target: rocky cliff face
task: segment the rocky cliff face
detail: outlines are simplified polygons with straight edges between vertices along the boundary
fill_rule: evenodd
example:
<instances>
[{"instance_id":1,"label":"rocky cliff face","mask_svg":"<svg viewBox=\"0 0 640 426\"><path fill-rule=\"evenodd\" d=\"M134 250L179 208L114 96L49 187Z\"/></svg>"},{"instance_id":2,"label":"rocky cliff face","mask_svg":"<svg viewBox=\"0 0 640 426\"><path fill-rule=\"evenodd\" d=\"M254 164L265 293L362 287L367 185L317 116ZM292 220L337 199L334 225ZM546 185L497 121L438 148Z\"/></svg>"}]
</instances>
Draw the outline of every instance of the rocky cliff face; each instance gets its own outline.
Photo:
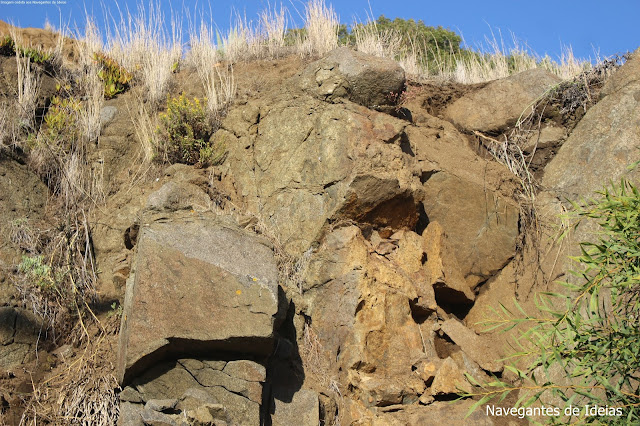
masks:
<instances>
[{"instance_id":1,"label":"rocky cliff face","mask_svg":"<svg viewBox=\"0 0 640 426\"><path fill-rule=\"evenodd\" d=\"M117 346L110 352L118 381L119 425L205 425L432 424L446 417L448 424L500 424L480 411L465 419L471 399L452 406L449 401L460 391L473 389L465 374L480 382L495 374L508 378L502 362L505 336L482 332L481 322L497 304L517 298L527 310L533 307L532 293L548 289L565 268L555 261L559 248L547 238L563 197L587 196L608 178L618 179L636 156L640 141L638 130L638 54L612 76L603 90L602 98L572 130L551 114L540 116L542 127L562 130L548 133L545 142L559 151L549 164L542 160L543 190L537 200L541 234L531 239L519 180L505 166L493 160L481 142L499 139L558 81L541 70L480 86L460 88L445 106L434 100L451 88L427 85L400 106L395 103L406 84L403 70L396 64L340 48L321 60L290 69L294 59L272 63L273 75L289 69L289 75L272 79L256 93L246 93L231 108L214 137L230 150L224 164L205 170L174 164L145 180L132 181L132 130L124 118L127 93L108 103L109 118L97 147L107 165L112 183L104 206L91 216L92 245L101 272L97 281L102 294L123 303ZM14 158L0 157L0 227L20 216L42 221L47 188ZM11 369L29 360L34 324L24 319L19 302L5 297L0 312L0 366ZM16 264L20 249L15 240L3 237L3 269ZM251 75L250 64L238 76ZM177 90L195 90L186 83ZM9 287L4 274L0 284Z\"/></svg>"}]
</instances>

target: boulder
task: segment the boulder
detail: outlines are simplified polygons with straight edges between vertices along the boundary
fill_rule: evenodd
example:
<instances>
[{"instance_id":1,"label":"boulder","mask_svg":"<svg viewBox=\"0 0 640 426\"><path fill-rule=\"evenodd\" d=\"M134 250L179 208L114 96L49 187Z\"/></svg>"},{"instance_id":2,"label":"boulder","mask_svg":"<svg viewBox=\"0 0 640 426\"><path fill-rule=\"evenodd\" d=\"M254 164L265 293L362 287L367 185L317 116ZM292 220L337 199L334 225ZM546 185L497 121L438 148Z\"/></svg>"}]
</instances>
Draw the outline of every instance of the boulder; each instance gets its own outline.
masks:
<instances>
[{"instance_id":1,"label":"boulder","mask_svg":"<svg viewBox=\"0 0 640 426\"><path fill-rule=\"evenodd\" d=\"M501 419L496 419L495 423L486 413L482 406L477 408L473 413L468 414L469 409L476 402L470 399L468 400L457 401L453 404L446 401L437 401L426 406L410 406L403 410L394 410L387 413L380 413L373 421L372 426L378 426L389 425L393 426L416 425L435 425L445 423L449 426L493 426L494 424L503 424L507 425L516 424L507 422L501 423Z\"/></svg>"},{"instance_id":2,"label":"boulder","mask_svg":"<svg viewBox=\"0 0 640 426\"><path fill-rule=\"evenodd\" d=\"M146 403L143 410L141 404L126 403L134 406L146 422L145 416L151 421L177 421L186 417L201 420L212 416L215 425L230 424L251 425L260 423L261 384L257 382L246 382L238 378L232 378L221 371L228 362L224 361L202 361L195 359L181 359L177 362L173 361L161 362L133 379L131 386L135 388L142 400ZM260 391L255 395L250 394L251 399L242 395L245 391L240 382L251 387L259 387Z\"/></svg>"},{"instance_id":3,"label":"boulder","mask_svg":"<svg viewBox=\"0 0 640 426\"><path fill-rule=\"evenodd\" d=\"M466 354L485 370L494 373L498 373L502 371L504 366L502 362L498 361L501 357L496 348L498 345L496 341L489 336L481 336L470 330L457 320L453 319L445 320L440 329L455 343L460 347L462 351Z\"/></svg>"},{"instance_id":4,"label":"boulder","mask_svg":"<svg viewBox=\"0 0 640 426\"><path fill-rule=\"evenodd\" d=\"M148 408L144 408L140 413L140 416L145 426L183 426L183 423L179 421L177 417L171 415L162 413Z\"/></svg>"},{"instance_id":5,"label":"boulder","mask_svg":"<svg viewBox=\"0 0 640 426\"><path fill-rule=\"evenodd\" d=\"M410 387L406 381L407 378L379 377L373 377L363 376L357 386L361 401L368 407L384 407L401 404L410 404L415 402L419 399L419 394L423 392L425 388L424 383L419 379L415 377L409 377Z\"/></svg>"},{"instance_id":6,"label":"boulder","mask_svg":"<svg viewBox=\"0 0 640 426\"><path fill-rule=\"evenodd\" d=\"M426 300L433 298L441 305L472 305L475 295L467 284L449 244L449 240L444 232L442 227L436 220L429 223L422 236L423 251L426 259L424 266L426 273L426 280L421 287L431 288L430 296L428 290L422 290L420 294L427 294Z\"/></svg>"},{"instance_id":7,"label":"boulder","mask_svg":"<svg viewBox=\"0 0 640 426\"><path fill-rule=\"evenodd\" d=\"M260 107L260 118L255 135L246 129L248 124L238 110L230 113L223 125L229 132L228 176L232 178L248 212L260 218L264 227L280 241L288 253L298 256L303 253L326 232L331 223L342 221L355 221L377 229L389 228L393 231L403 228L413 228L419 219L418 207L421 190L414 159L405 152L408 148L403 136L407 123L393 117L352 104L342 105L327 104L306 96L296 97L269 99L271 105Z\"/></svg>"},{"instance_id":8,"label":"boulder","mask_svg":"<svg viewBox=\"0 0 640 426\"><path fill-rule=\"evenodd\" d=\"M464 376L462 371L454 360L450 357L449 357L443 361L433 380L431 387L431 393L435 396L457 394L462 391L467 392L471 392L471 386Z\"/></svg>"},{"instance_id":9,"label":"boulder","mask_svg":"<svg viewBox=\"0 0 640 426\"><path fill-rule=\"evenodd\" d=\"M370 55L352 50L346 46L334 50L321 59L308 65L301 75L301 84L303 89L324 100L333 101L339 98L346 98L354 102L367 107L375 107L395 104L400 93L405 89L405 73L402 67L395 61Z\"/></svg>"},{"instance_id":10,"label":"boulder","mask_svg":"<svg viewBox=\"0 0 640 426\"><path fill-rule=\"evenodd\" d=\"M458 273L446 268L453 264L450 257L443 261L441 245L442 239L432 238L426 229L421 236L414 232L402 230L391 236L392 241L396 241L397 249L389 254L389 259L397 264L399 268L407 274L413 284L417 297L410 302L414 316L423 318L436 311L437 307L434 285L446 285L450 283L452 289L457 288L462 294L463 303L472 301L474 296L468 289L463 279L459 274L455 275L449 273ZM449 279L444 280L445 273Z\"/></svg>"},{"instance_id":11,"label":"boulder","mask_svg":"<svg viewBox=\"0 0 640 426\"><path fill-rule=\"evenodd\" d=\"M120 392L119 397L120 401L129 402L136 404L139 404L143 402L143 400L139 392L130 386L127 386Z\"/></svg>"},{"instance_id":12,"label":"boulder","mask_svg":"<svg viewBox=\"0 0 640 426\"><path fill-rule=\"evenodd\" d=\"M620 83L611 83L611 93L590 108L574 129L551 162L546 166L542 183L548 189L555 192L563 199L577 200L592 197L594 192L600 190L610 182L619 182L621 177L626 176L637 182L640 174L637 168L630 173L627 169L629 165L640 158L638 150L640 146L640 81L635 70L640 59L640 55L636 54L610 78ZM614 85L618 90L613 90Z\"/></svg>"},{"instance_id":13,"label":"boulder","mask_svg":"<svg viewBox=\"0 0 640 426\"><path fill-rule=\"evenodd\" d=\"M153 222L140 227L134 271L127 284L119 341L118 376L121 383L125 384L133 377L162 358L172 355L218 351L235 351L264 355L271 353L278 310L278 293L277 270L272 250L264 240L217 217L202 217L197 219L186 212L186 217L165 222Z\"/></svg>"},{"instance_id":14,"label":"boulder","mask_svg":"<svg viewBox=\"0 0 640 426\"><path fill-rule=\"evenodd\" d=\"M249 382L236 377L232 377L221 371L209 368L204 368L193 373L198 383L205 387L220 386L232 393L241 395L250 400L257 403L262 403L262 385L258 382L253 381Z\"/></svg>"},{"instance_id":15,"label":"boulder","mask_svg":"<svg viewBox=\"0 0 640 426\"><path fill-rule=\"evenodd\" d=\"M42 328L42 320L38 318L31 312L23 309L6 306L0 308L0 369L6 371L18 366L27 360L29 354L33 352L39 341Z\"/></svg>"},{"instance_id":16,"label":"boulder","mask_svg":"<svg viewBox=\"0 0 640 426\"><path fill-rule=\"evenodd\" d=\"M415 371L418 376L422 380L428 385L430 386L434 378L436 373L439 369L442 363L442 360L438 358L434 358L430 360L422 360L415 365Z\"/></svg>"},{"instance_id":17,"label":"boulder","mask_svg":"<svg viewBox=\"0 0 640 426\"><path fill-rule=\"evenodd\" d=\"M604 97L612 94L630 84L640 80L640 48L635 51L622 67L618 69L608 78L600 92L600 96Z\"/></svg>"},{"instance_id":18,"label":"boulder","mask_svg":"<svg viewBox=\"0 0 640 426\"><path fill-rule=\"evenodd\" d=\"M142 411L144 407L140 404L133 403L125 401L122 401L119 406L118 426L145 426L141 416Z\"/></svg>"},{"instance_id":19,"label":"boulder","mask_svg":"<svg viewBox=\"0 0 640 426\"><path fill-rule=\"evenodd\" d=\"M200 388L201 386L190 371L185 368L181 364L174 361L167 361L158 363L134 378L131 382L131 387L135 389L139 394L143 403L151 400L172 399L179 399L189 388Z\"/></svg>"},{"instance_id":20,"label":"boulder","mask_svg":"<svg viewBox=\"0 0 640 426\"><path fill-rule=\"evenodd\" d=\"M536 150L544 149L561 143L567 138L567 131L565 128L556 126L552 124L547 124L541 128L539 132L535 131L530 134L522 147L523 152L528 153L532 153Z\"/></svg>"},{"instance_id":21,"label":"boulder","mask_svg":"<svg viewBox=\"0 0 640 426\"><path fill-rule=\"evenodd\" d=\"M190 426L227 426L229 422L228 416L225 408L220 404L203 404L195 409L184 413Z\"/></svg>"},{"instance_id":22,"label":"boulder","mask_svg":"<svg viewBox=\"0 0 640 426\"><path fill-rule=\"evenodd\" d=\"M442 171L433 174L424 184L425 194L423 205L429 220L439 222L446 234L463 276L471 288L502 269L515 254L516 242L519 231L519 208L514 202L484 187L480 184L465 179L448 172Z\"/></svg>"},{"instance_id":23,"label":"boulder","mask_svg":"<svg viewBox=\"0 0 640 426\"><path fill-rule=\"evenodd\" d=\"M463 135L450 123L420 111L418 125L407 127L405 132L417 161L423 187L422 204L427 222L438 221L450 242L450 249L458 264L460 272L471 289L502 268L515 253L516 239L518 235L519 209L512 197L519 185L502 165L480 158L471 148Z\"/></svg>"},{"instance_id":24,"label":"boulder","mask_svg":"<svg viewBox=\"0 0 640 426\"><path fill-rule=\"evenodd\" d=\"M336 369L334 373L339 378L346 373L350 386L358 392L365 403L371 405L386 405L399 401L417 400L424 387L424 383L411 368L418 361L434 353L426 326L424 334L414 318L412 303L419 300L417 286L409 272L421 274L414 258L422 259L423 250L421 237L410 231L399 232L397 236L403 247L399 257L385 257L370 251L372 247L356 226L346 226L334 230L327 235L319 249L311 257L305 278L308 289L303 295L307 305L306 312L312 319L312 328L318 339L323 368ZM428 304L435 311L435 302ZM393 390L388 387L392 380L394 384ZM407 271L403 271L399 264L403 264Z\"/></svg>"},{"instance_id":25,"label":"boulder","mask_svg":"<svg viewBox=\"0 0 640 426\"><path fill-rule=\"evenodd\" d=\"M286 426L290 425L311 426L316 426L320 423L319 402L317 393L311 390L302 389L294 393L291 401L283 401L276 398L274 401L274 409L270 419L273 426Z\"/></svg>"},{"instance_id":26,"label":"boulder","mask_svg":"<svg viewBox=\"0 0 640 426\"><path fill-rule=\"evenodd\" d=\"M227 363L222 371L230 376L250 382L266 382L266 371L265 367L255 362L246 360L235 360Z\"/></svg>"},{"instance_id":27,"label":"boulder","mask_svg":"<svg viewBox=\"0 0 640 426\"><path fill-rule=\"evenodd\" d=\"M211 205L211 200L207 194L199 187L191 183L170 181L163 185L161 188L150 195L147 202L146 209L153 211L166 212L170 212L180 210L192 210L203 211L208 209Z\"/></svg>"},{"instance_id":28,"label":"boulder","mask_svg":"<svg viewBox=\"0 0 640 426\"><path fill-rule=\"evenodd\" d=\"M549 89L560 82L560 78L541 68L534 68L503 79L493 81L481 88L459 98L445 109L444 116L457 125L471 131L475 130L483 132L497 132L505 129L509 126L514 125L521 115L530 112L535 102Z\"/></svg>"},{"instance_id":29,"label":"boulder","mask_svg":"<svg viewBox=\"0 0 640 426\"><path fill-rule=\"evenodd\" d=\"M175 399L151 399L146 402L144 408L147 409L159 412L165 412L173 410L176 406L179 400Z\"/></svg>"}]
</instances>

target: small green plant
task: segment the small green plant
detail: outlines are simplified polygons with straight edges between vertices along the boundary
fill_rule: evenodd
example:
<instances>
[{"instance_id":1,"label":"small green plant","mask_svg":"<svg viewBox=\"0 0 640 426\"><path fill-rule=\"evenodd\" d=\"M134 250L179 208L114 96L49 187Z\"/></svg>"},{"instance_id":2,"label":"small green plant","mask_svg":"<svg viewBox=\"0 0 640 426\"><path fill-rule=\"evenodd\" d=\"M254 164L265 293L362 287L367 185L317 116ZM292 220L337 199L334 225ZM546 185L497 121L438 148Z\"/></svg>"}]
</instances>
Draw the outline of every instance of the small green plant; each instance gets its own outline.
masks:
<instances>
[{"instance_id":1,"label":"small green plant","mask_svg":"<svg viewBox=\"0 0 640 426\"><path fill-rule=\"evenodd\" d=\"M94 58L100 67L100 71L98 73L98 77L104 82L104 96L108 99L112 98L118 94L124 92L129 86L129 84L133 78L133 75L117 62L113 59L106 55L101 53L95 53Z\"/></svg>"},{"instance_id":2,"label":"small green plant","mask_svg":"<svg viewBox=\"0 0 640 426\"><path fill-rule=\"evenodd\" d=\"M30 47L17 47L22 55L22 56L30 58L32 63L45 64L49 63L53 57L52 53L43 51L42 50ZM13 39L9 36L6 36L0 39L0 55L8 56L12 56L16 54L16 45Z\"/></svg>"},{"instance_id":3,"label":"small green plant","mask_svg":"<svg viewBox=\"0 0 640 426\"><path fill-rule=\"evenodd\" d=\"M199 99L190 100L182 93L179 97L168 98L166 111L160 114L160 125L156 128L162 142L156 150L156 158L173 163L198 164L204 166L218 164L223 161L226 153L226 147L223 141L212 145L209 141L213 132L213 126L208 122L207 115Z\"/></svg>"},{"instance_id":4,"label":"small green plant","mask_svg":"<svg viewBox=\"0 0 640 426\"><path fill-rule=\"evenodd\" d=\"M44 119L45 125L44 132L45 142L50 145L62 145L68 148L78 140L79 134L78 118L82 109L82 105L81 101L73 97L67 98L61 98L57 96L53 96L47 113Z\"/></svg>"},{"instance_id":5,"label":"small green plant","mask_svg":"<svg viewBox=\"0 0 640 426\"><path fill-rule=\"evenodd\" d=\"M519 318L501 305L503 319L493 322L493 328L505 326L508 330L521 323L529 326L520 338L521 351L513 357L531 357L535 360L524 370L511 366L505 367L517 374L523 384L514 386L498 379L483 385L475 383L483 389L471 395L481 397L473 409L497 397L502 401L511 391L520 391L520 397L516 405L526 407L542 399L547 406L549 399L561 402L557 416L548 419L553 422L564 421L568 417L589 423L604 421L608 424L640 424L640 191L631 182L624 180L598 193L600 197L580 204L574 203L572 217L577 218L576 227L584 218L599 224L598 242L582 242L580 255L572 258L581 267L572 273L576 281L560 283L567 289L567 293L544 293L539 298L538 307L540 314L530 316L515 302L523 317ZM604 418L601 412L585 409L586 405L605 409ZM564 411L569 405L580 408L579 413Z\"/></svg>"},{"instance_id":6,"label":"small green plant","mask_svg":"<svg viewBox=\"0 0 640 426\"><path fill-rule=\"evenodd\" d=\"M42 256L23 256L21 262L18 266L18 272L22 273L31 285L35 286L46 293L60 293L59 286L63 279L63 275L58 272L55 272L51 267L45 263Z\"/></svg>"},{"instance_id":7,"label":"small green plant","mask_svg":"<svg viewBox=\"0 0 640 426\"><path fill-rule=\"evenodd\" d=\"M114 317L121 317L123 310L123 306L116 301L110 305L111 309L107 314L108 319L109 318Z\"/></svg>"},{"instance_id":8,"label":"small green plant","mask_svg":"<svg viewBox=\"0 0 640 426\"><path fill-rule=\"evenodd\" d=\"M29 48L21 48L22 55L26 57L29 57L33 63L44 64L49 63L53 56L51 53L47 52L37 49L27 47Z\"/></svg>"}]
</instances>

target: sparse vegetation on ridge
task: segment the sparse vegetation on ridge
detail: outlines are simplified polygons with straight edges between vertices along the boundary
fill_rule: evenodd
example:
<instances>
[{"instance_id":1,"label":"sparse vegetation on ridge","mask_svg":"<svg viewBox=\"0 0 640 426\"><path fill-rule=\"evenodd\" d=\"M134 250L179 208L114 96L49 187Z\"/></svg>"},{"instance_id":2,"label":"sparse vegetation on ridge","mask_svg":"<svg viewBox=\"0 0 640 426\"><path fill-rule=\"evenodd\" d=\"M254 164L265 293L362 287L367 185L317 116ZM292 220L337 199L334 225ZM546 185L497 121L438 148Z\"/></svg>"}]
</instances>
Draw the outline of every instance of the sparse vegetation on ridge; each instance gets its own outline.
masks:
<instances>
[{"instance_id":1,"label":"sparse vegetation on ridge","mask_svg":"<svg viewBox=\"0 0 640 426\"><path fill-rule=\"evenodd\" d=\"M184 94L167 100L167 110L159 115L160 125L157 130L160 136L157 151L158 159L172 163L198 164L202 166L215 165L224 159L226 148L223 143L214 144L210 142L214 129L207 119L207 115L199 99L190 100Z\"/></svg>"}]
</instances>

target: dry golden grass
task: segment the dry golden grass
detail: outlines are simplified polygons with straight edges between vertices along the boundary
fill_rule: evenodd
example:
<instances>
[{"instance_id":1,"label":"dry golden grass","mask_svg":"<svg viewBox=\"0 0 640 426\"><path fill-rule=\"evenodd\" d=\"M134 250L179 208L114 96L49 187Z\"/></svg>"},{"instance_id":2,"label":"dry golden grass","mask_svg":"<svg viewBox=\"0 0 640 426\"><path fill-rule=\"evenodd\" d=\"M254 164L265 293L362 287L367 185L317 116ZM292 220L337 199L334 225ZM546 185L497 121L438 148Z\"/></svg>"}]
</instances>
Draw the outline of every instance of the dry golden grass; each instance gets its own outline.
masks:
<instances>
[{"instance_id":1,"label":"dry golden grass","mask_svg":"<svg viewBox=\"0 0 640 426\"><path fill-rule=\"evenodd\" d=\"M104 324L98 322L81 333L85 334L85 340L77 347L69 346L67 356L61 356L61 362L47 379L39 383L32 383L33 391L30 398L25 401L25 410L19 425L29 426L43 424L70 424L86 426L110 426L116 424L119 414L118 383L115 377L116 336L119 318L117 314L105 319Z\"/></svg>"}]
</instances>

